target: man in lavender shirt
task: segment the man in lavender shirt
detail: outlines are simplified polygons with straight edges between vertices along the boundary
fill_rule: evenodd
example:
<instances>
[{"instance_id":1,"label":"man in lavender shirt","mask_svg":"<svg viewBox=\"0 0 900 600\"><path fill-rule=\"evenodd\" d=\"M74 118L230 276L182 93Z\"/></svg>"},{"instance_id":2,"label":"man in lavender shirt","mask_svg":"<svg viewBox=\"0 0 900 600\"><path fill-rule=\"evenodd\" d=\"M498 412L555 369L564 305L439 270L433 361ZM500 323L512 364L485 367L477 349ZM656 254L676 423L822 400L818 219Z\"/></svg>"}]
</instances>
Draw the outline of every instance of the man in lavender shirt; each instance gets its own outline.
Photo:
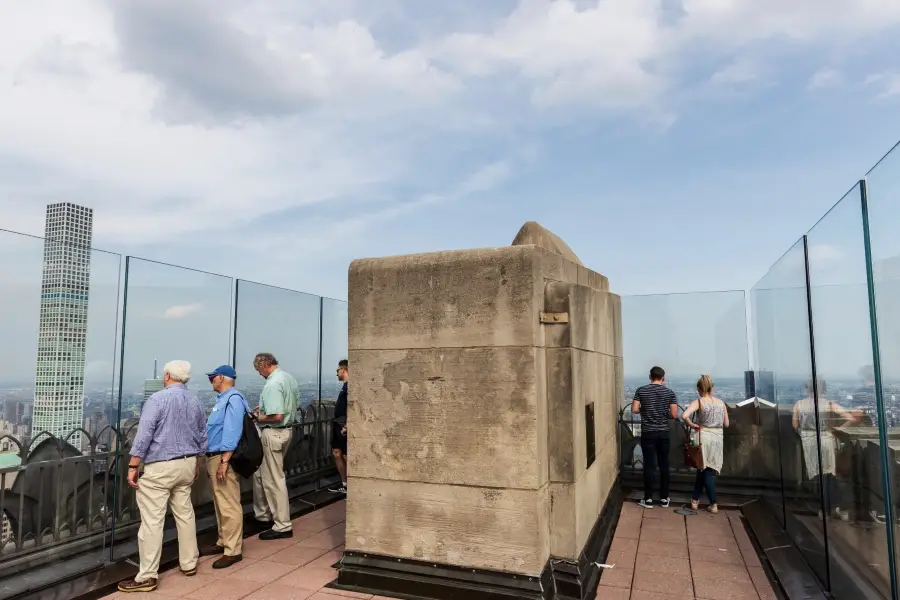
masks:
<instances>
[{"instance_id":1,"label":"man in lavender shirt","mask_svg":"<svg viewBox=\"0 0 900 600\"><path fill-rule=\"evenodd\" d=\"M134 579L121 582L117 588L122 592L148 592L156 590L163 538L163 528L167 505L171 509L177 528L180 567L185 576L196 575L199 554L196 536L195 517L191 499L191 488L199 473L198 456L206 454L208 445L205 413L196 395L186 389L186 384L190 379L190 363L183 361L171 361L165 365L163 379L165 389L151 395L143 407L137 433L131 448L131 456L128 468L128 483L135 491L141 518L138 540L140 560L139 572ZM143 464L143 474L139 476L138 469Z\"/></svg>"}]
</instances>

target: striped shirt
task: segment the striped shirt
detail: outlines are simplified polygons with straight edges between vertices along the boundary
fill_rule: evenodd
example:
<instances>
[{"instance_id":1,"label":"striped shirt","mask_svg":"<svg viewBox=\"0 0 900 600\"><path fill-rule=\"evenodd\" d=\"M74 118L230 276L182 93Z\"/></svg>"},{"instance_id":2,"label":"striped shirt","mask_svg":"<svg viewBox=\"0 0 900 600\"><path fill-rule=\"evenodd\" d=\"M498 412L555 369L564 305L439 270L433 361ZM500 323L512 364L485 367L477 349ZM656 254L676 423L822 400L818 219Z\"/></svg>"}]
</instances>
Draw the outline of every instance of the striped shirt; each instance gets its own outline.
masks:
<instances>
[{"instance_id":1,"label":"striped shirt","mask_svg":"<svg viewBox=\"0 0 900 600\"><path fill-rule=\"evenodd\" d=\"M635 391L634 400L640 402L641 428L642 432L669 432L670 406L677 403L675 392L661 384L649 384L639 388Z\"/></svg>"},{"instance_id":2,"label":"striped shirt","mask_svg":"<svg viewBox=\"0 0 900 600\"><path fill-rule=\"evenodd\" d=\"M186 389L185 384L171 384L161 391L154 393L146 402L141 414L137 433L130 452L131 456L140 457L144 463L167 461L184 456L195 456L206 453L208 448L207 419L204 411L196 395Z\"/></svg>"}]
</instances>

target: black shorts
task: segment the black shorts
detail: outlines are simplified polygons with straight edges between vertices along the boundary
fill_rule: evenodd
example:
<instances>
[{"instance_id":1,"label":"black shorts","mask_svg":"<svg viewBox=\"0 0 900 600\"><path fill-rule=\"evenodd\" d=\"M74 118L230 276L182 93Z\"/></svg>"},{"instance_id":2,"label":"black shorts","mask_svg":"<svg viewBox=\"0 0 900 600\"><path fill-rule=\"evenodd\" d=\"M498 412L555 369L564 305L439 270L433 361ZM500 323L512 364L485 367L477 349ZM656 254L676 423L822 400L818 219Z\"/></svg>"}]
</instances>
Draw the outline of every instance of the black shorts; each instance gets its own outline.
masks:
<instances>
[{"instance_id":1,"label":"black shorts","mask_svg":"<svg viewBox=\"0 0 900 600\"><path fill-rule=\"evenodd\" d=\"M347 436L341 433L342 426L335 423L332 426L331 445L332 449L339 450L344 454L347 454Z\"/></svg>"}]
</instances>

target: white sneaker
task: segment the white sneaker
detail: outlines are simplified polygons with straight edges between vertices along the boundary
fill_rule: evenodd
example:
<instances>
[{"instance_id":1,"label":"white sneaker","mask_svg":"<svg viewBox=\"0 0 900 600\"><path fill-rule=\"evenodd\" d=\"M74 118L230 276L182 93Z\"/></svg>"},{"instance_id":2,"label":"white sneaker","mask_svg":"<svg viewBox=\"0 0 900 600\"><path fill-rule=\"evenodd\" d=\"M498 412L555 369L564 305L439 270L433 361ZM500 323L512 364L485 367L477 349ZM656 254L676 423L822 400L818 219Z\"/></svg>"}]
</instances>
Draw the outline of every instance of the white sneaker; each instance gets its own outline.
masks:
<instances>
[{"instance_id":1,"label":"white sneaker","mask_svg":"<svg viewBox=\"0 0 900 600\"><path fill-rule=\"evenodd\" d=\"M880 515L874 510L870 510L868 514L874 523L881 525L886 523L885 515Z\"/></svg>"},{"instance_id":2,"label":"white sneaker","mask_svg":"<svg viewBox=\"0 0 900 600\"><path fill-rule=\"evenodd\" d=\"M642 499L638 504L644 508L646 509L650 509L654 508L652 499Z\"/></svg>"},{"instance_id":3,"label":"white sneaker","mask_svg":"<svg viewBox=\"0 0 900 600\"><path fill-rule=\"evenodd\" d=\"M839 508L841 507L836 507L835 510L835 516L842 521L846 522L849 521L849 515L848 511L843 511Z\"/></svg>"},{"instance_id":4,"label":"white sneaker","mask_svg":"<svg viewBox=\"0 0 900 600\"><path fill-rule=\"evenodd\" d=\"M666 499L661 499L660 503L663 508L668 508L670 504L670 498L664 498Z\"/></svg>"}]
</instances>

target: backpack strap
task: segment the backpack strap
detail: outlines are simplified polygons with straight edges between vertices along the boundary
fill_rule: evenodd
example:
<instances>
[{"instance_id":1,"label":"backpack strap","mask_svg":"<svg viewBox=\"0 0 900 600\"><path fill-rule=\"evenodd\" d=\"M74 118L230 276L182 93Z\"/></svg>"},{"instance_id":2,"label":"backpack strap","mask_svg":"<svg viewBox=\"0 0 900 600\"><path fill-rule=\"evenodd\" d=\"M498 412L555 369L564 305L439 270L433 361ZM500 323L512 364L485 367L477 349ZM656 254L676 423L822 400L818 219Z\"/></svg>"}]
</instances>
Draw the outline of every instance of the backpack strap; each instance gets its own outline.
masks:
<instances>
[{"instance_id":1,"label":"backpack strap","mask_svg":"<svg viewBox=\"0 0 900 600\"><path fill-rule=\"evenodd\" d=\"M231 394L226 402L225 411L227 415L227 410L231 403L233 398L236 396L240 398L246 406L246 400L243 396L239 391L236 391ZM244 412L252 417L252 413L245 408Z\"/></svg>"}]
</instances>

